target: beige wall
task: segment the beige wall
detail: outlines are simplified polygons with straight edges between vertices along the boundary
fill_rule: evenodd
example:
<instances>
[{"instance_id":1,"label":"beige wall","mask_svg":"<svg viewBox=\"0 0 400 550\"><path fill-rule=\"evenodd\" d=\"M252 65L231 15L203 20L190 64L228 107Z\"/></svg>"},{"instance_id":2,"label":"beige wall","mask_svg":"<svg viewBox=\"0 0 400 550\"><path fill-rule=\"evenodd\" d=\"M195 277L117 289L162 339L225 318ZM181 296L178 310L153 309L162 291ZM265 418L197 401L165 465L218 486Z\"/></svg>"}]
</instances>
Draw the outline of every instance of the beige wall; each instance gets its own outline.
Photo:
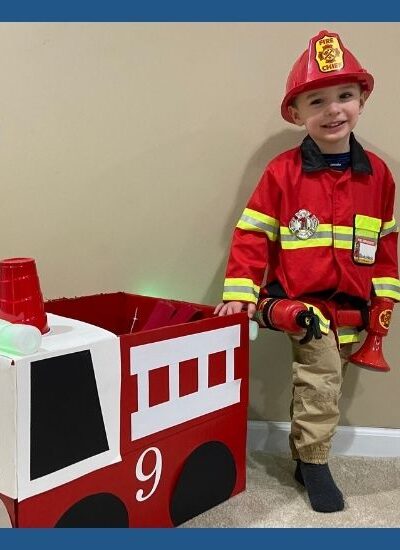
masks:
<instances>
[{"instance_id":1,"label":"beige wall","mask_svg":"<svg viewBox=\"0 0 400 550\"><path fill-rule=\"evenodd\" d=\"M123 24L0 24L0 159L2 188L1 215L1 257L24 255L36 257L44 294L48 298L120 290L209 303L219 300L231 231L266 163L277 153L296 144L303 134L280 119L279 106L287 74L295 58L306 46L309 38L323 28L339 31L345 44L356 53L376 78L376 87L356 130L362 143L385 158L400 183L400 129L398 51L400 28L398 24L255 23L251 24ZM398 307L384 350L393 370L387 375L350 367L342 401L342 424L369 426L400 427L400 361L398 354L400 311ZM264 333L252 347L250 418L287 421L290 395L290 353L284 334Z\"/></svg>"}]
</instances>

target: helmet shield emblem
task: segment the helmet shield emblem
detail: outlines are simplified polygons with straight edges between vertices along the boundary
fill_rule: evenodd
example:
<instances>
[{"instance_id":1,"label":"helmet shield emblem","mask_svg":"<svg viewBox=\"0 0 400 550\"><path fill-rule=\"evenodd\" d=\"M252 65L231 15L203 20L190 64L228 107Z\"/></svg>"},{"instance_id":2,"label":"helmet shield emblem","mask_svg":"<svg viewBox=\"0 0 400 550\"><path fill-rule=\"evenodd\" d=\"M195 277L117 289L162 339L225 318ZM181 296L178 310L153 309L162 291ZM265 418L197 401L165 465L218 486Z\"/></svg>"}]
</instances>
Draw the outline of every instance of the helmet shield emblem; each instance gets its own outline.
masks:
<instances>
[{"instance_id":1,"label":"helmet shield emblem","mask_svg":"<svg viewBox=\"0 0 400 550\"><path fill-rule=\"evenodd\" d=\"M302 209L295 213L295 214L290 221L289 226L290 231L299 239L304 240L308 239L314 235L318 226L319 222L318 218L305 209Z\"/></svg>"},{"instance_id":2,"label":"helmet shield emblem","mask_svg":"<svg viewBox=\"0 0 400 550\"><path fill-rule=\"evenodd\" d=\"M324 36L315 42L316 58L320 71L325 73L342 69L344 65L343 60L343 53L338 40L335 36Z\"/></svg>"}]
</instances>

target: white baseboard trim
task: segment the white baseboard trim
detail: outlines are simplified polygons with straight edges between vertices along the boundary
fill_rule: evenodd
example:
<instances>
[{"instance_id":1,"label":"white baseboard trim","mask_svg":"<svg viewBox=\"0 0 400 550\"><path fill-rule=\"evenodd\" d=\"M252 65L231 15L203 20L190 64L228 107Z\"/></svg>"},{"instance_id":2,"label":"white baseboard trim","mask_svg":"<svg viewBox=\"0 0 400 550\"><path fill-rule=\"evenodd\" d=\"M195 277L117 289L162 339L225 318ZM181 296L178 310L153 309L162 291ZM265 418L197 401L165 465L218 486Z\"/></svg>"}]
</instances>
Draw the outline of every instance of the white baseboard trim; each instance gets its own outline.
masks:
<instances>
[{"instance_id":1,"label":"white baseboard trim","mask_svg":"<svg viewBox=\"0 0 400 550\"><path fill-rule=\"evenodd\" d=\"M369 427L357 427L339 426L332 442L332 455L362 456L371 457L400 457L400 429L379 428ZM273 454L285 454L289 453L288 436L290 428L290 422L258 421L248 421L248 435L247 440L249 451L257 450Z\"/></svg>"}]
</instances>

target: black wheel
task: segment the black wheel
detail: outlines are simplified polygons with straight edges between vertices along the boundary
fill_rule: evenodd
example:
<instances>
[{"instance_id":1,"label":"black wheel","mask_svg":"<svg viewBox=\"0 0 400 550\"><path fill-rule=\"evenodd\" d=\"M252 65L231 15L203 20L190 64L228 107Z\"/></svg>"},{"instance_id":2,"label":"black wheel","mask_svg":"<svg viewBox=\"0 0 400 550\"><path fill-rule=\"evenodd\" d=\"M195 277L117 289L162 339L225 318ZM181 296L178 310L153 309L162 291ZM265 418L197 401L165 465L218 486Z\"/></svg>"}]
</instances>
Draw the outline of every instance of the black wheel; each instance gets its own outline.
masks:
<instances>
[{"instance_id":1,"label":"black wheel","mask_svg":"<svg viewBox=\"0 0 400 550\"><path fill-rule=\"evenodd\" d=\"M117 497L111 494L105 493L98 493L84 498L76 503L66 511L57 523L55 527L62 528L74 527L91 528L113 528L121 528L129 526L129 521L128 512L123 502Z\"/></svg>"},{"instance_id":2,"label":"black wheel","mask_svg":"<svg viewBox=\"0 0 400 550\"><path fill-rule=\"evenodd\" d=\"M233 455L226 445L220 442L212 441L204 444L195 449L186 460L171 498L170 507L171 522L176 526L196 516L228 499L231 495L236 482L236 467Z\"/></svg>"}]
</instances>

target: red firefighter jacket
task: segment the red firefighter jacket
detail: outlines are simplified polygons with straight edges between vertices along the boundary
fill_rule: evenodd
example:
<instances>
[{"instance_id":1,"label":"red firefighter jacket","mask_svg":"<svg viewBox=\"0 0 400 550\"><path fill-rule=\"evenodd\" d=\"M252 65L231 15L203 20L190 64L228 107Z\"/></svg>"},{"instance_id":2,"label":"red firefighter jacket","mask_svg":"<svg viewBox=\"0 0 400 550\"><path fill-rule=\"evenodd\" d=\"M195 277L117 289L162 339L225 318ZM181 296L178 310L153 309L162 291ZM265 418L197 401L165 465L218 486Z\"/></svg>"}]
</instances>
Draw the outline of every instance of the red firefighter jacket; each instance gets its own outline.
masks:
<instances>
[{"instance_id":1,"label":"red firefighter jacket","mask_svg":"<svg viewBox=\"0 0 400 550\"><path fill-rule=\"evenodd\" d=\"M330 169L315 142L308 135L301 145L278 156L268 164L234 231L225 280L223 299L257 303L262 283L277 284L289 298L296 299L313 294L327 296L344 295L367 301L374 295L400 300L397 249L398 228L393 216L395 185L389 169L379 157L363 148L351 133L350 140L351 167L343 172Z\"/></svg>"}]
</instances>

